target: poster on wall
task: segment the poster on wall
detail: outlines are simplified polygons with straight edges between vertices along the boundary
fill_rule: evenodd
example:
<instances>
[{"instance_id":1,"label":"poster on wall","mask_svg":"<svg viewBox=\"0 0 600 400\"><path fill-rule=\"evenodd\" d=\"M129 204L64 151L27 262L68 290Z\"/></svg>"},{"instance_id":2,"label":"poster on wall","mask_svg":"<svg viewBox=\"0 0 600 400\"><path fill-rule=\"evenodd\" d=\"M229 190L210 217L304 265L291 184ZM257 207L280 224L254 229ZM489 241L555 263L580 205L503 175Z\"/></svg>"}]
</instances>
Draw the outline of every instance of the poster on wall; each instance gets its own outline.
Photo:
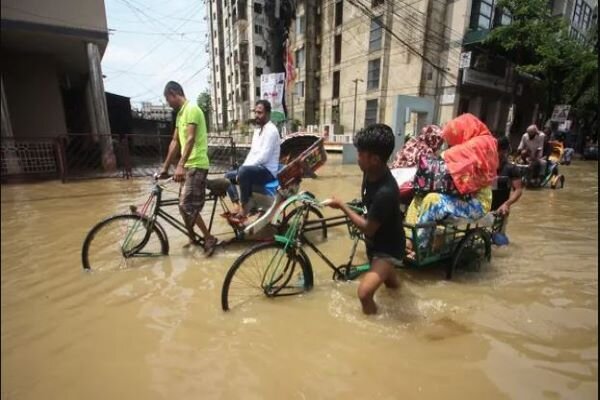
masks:
<instances>
[{"instance_id":1,"label":"poster on wall","mask_svg":"<svg viewBox=\"0 0 600 400\"><path fill-rule=\"evenodd\" d=\"M273 73L269 74L265 74L261 75L261 99L268 100L271 104L272 111L271 112L271 120L274 122L280 122L285 121L286 118L283 106L285 79L285 73Z\"/></svg>"}]
</instances>

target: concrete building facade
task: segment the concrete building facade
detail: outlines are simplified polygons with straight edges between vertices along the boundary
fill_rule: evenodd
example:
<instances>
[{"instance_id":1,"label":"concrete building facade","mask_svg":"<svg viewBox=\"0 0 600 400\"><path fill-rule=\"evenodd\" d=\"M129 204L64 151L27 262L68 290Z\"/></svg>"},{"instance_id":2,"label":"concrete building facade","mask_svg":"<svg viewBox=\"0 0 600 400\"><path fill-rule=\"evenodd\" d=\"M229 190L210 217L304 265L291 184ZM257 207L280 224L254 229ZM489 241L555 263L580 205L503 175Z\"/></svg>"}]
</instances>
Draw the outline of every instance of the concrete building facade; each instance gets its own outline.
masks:
<instances>
[{"instance_id":1,"label":"concrete building facade","mask_svg":"<svg viewBox=\"0 0 600 400\"><path fill-rule=\"evenodd\" d=\"M2 138L51 137L73 133L110 134L110 125L102 78L101 59L108 42L108 31L103 0L57 0L50 2L30 0L5 0L1 4L2 56ZM115 161L111 141L96 137L102 149L103 165L108 169L114 168Z\"/></svg>"},{"instance_id":2,"label":"concrete building facade","mask_svg":"<svg viewBox=\"0 0 600 400\"><path fill-rule=\"evenodd\" d=\"M268 1L264 0L249 1L245 0L233 0L229 1L215 0L209 0L207 4L210 21L212 82L213 88L211 95L213 104L212 119L220 130L247 122L251 116L251 106L260 96L260 75L272 72L271 51L272 42L270 38L271 30L268 14Z\"/></svg>"}]
</instances>

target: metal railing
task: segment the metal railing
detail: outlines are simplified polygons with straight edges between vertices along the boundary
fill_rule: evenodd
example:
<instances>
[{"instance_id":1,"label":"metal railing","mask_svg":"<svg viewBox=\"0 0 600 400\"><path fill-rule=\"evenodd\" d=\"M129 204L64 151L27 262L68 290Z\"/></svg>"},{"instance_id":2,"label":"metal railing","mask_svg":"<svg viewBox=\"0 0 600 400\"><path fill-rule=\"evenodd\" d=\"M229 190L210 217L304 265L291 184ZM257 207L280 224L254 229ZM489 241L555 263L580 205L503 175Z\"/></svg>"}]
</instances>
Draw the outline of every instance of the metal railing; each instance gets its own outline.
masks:
<instances>
[{"instance_id":1,"label":"metal railing","mask_svg":"<svg viewBox=\"0 0 600 400\"><path fill-rule=\"evenodd\" d=\"M124 178L149 176L159 170L167 153L171 138L170 136L149 135L111 135L70 134L49 138L34 137L12 138L2 137L0 141L0 161L2 182L57 178L65 182L71 180L110 177L120 177ZM228 136L208 136L208 155L210 162L209 174L222 174L241 163L248 152L248 148L237 148L233 138Z\"/></svg>"}]
</instances>

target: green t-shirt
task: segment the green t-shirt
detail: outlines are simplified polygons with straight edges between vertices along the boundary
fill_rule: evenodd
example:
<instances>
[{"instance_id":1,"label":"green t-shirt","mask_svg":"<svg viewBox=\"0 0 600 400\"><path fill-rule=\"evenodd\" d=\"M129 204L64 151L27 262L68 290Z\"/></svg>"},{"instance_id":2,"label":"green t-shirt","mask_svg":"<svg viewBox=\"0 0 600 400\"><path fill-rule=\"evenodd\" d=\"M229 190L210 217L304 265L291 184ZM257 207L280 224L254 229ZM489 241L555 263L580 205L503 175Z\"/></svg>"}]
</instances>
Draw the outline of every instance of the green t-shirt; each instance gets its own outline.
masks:
<instances>
[{"instance_id":1,"label":"green t-shirt","mask_svg":"<svg viewBox=\"0 0 600 400\"><path fill-rule=\"evenodd\" d=\"M178 131L178 135L181 151L183 153L186 141L188 125L192 124L196 126L196 134L194 146L185 165L186 168L194 168L209 169L208 146L207 131L204 114L200 108L195 104L186 101L177 114L176 121L176 127Z\"/></svg>"}]
</instances>

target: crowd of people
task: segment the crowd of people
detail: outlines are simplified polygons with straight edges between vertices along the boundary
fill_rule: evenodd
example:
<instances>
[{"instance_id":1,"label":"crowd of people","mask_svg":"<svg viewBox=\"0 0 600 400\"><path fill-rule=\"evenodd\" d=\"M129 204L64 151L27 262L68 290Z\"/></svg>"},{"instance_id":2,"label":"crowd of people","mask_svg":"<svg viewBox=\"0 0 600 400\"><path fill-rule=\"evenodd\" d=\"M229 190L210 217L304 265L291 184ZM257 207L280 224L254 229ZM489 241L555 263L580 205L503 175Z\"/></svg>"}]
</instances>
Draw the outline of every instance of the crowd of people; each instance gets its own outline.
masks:
<instances>
[{"instance_id":1,"label":"crowd of people","mask_svg":"<svg viewBox=\"0 0 600 400\"><path fill-rule=\"evenodd\" d=\"M374 124L359 131L353 139L358 155L358 165L363 173L361 196L367 211L365 216L358 214L335 196L328 202L329 206L341 210L365 236L367 254L371 267L359 284L358 293L364 313L371 314L377 311L373 295L382 284L390 288L398 287L398 279L393 267L400 265L405 257L413 257L415 245L427 247L431 234L426 228L418 230L417 243L412 242L404 228L404 221L413 225L439 221L449 217L477 220L493 210L503 216L506 222L512 206L520 199L523 188L520 171L509 159L510 143L507 137L496 139L484 123L472 114L463 114L441 127L430 125L423 128L420 134L410 139L397 154L390 167L388 163L394 148L394 134L388 125ZM200 214L203 206L209 162L206 126L204 116L198 106L186 100L182 86L175 82L169 82L165 88L164 95L170 106L178 111L172 141L161 172L165 177L178 151L180 155L174 174L174 180L181 183L179 202L180 211L188 230L192 232L196 224L203 234L205 253L210 257L218 241L207 229ZM250 211L248 205L254 186L276 180L279 166L281 137L276 127L270 120L271 107L268 101L258 100L255 105L256 128L249 153L240 168L224 175L230 182L228 193L236 210L231 217L237 223L243 223ZM546 135L533 124L522 137L517 149L519 161L528 164L537 178L549 161L553 146L560 144L560 138L554 143L546 139ZM412 178L399 183L392 172L400 169L411 170ZM408 200L400 195L405 184L411 187ZM408 203L405 214L400 207L402 202ZM560 155L561 159L568 153L565 149Z\"/></svg>"}]
</instances>

